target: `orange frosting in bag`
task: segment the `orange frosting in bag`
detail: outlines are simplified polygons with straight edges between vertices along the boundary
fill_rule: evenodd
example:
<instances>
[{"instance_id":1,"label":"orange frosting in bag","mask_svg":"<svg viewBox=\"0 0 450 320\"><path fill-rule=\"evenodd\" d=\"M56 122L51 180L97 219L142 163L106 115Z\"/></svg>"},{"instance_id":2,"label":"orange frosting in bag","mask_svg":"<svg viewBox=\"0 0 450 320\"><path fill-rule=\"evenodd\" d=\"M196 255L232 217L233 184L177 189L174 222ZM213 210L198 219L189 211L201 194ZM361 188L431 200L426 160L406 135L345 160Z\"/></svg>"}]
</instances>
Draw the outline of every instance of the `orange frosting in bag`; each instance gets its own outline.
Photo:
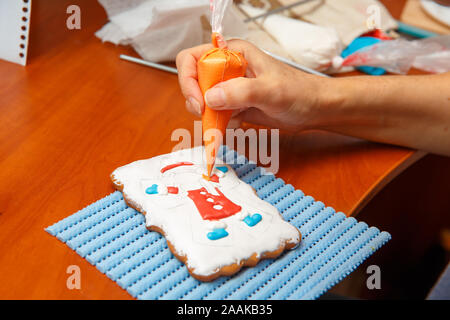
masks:
<instances>
[{"instance_id":1,"label":"orange frosting in bag","mask_svg":"<svg viewBox=\"0 0 450 320\"><path fill-rule=\"evenodd\" d=\"M204 54L197 63L198 81L201 90L204 96L206 91L221 82L234 78L244 76L246 71L247 63L243 56L238 52L232 51L221 47L224 43L220 35L212 34L212 42L215 47ZM203 139L205 146L208 176L210 176L215 163L216 155L225 134L225 131L232 114L232 110L220 111L213 110L205 104L205 110L202 116Z\"/></svg>"}]
</instances>

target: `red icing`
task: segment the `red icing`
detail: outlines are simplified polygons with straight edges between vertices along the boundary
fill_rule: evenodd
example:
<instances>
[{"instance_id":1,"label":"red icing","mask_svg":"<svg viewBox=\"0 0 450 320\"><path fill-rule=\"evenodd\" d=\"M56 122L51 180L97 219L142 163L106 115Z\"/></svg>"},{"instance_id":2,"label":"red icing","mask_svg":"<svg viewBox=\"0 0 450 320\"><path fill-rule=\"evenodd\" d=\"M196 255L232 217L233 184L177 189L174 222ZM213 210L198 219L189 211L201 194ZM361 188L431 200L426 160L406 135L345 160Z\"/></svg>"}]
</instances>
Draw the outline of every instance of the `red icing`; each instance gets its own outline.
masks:
<instances>
[{"instance_id":1,"label":"red icing","mask_svg":"<svg viewBox=\"0 0 450 320\"><path fill-rule=\"evenodd\" d=\"M189 162L179 162L174 164L168 165L164 167L160 170L161 172L162 173L163 173L174 168L181 166L186 166L193 165L193 163Z\"/></svg>"},{"instance_id":2,"label":"red icing","mask_svg":"<svg viewBox=\"0 0 450 320\"><path fill-rule=\"evenodd\" d=\"M355 63L353 62L359 62L357 63L362 64L368 60L367 52L361 52L359 53L354 53L348 56L344 59L343 66L352 65Z\"/></svg>"},{"instance_id":3,"label":"red icing","mask_svg":"<svg viewBox=\"0 0 450 320\"><path fill-rule=\"evenodd\" d=\"M208 181L213 181L211 182L219 183L219 177L215 174L210 177L206 176L208 175L203 175L203 178Z\"/></svg>"},{"instance_id":4,"label":"red icing","mask_svg":"<svg viewBox=\"0 0 450 320\"><path fill-rule=\"evenodd\" d=\"M168 193L173 194L178 194L179 191L178 187L176 187L168 186L167 189Z\"/></svg>"},{"instance_id":5,"label":"red icing","mask_svg":"<svg viewBox=\"0 0 450 320\"><path fill-rule=\"evenodd\" d=\"M209 181L216 182L214 183L219 183L219 177L215 174L213 175L209 178Z\"/></svg>"},{"instance_id":6,"label":"red icing","mask_svg":"<svg viewBox=\"0 0 450 320\"><path fill-rule=\"evenodd\" d=\"M204 187L202 188L188 191L188 197L192 199L197 208L197 209L204 220L216 220L228 217L233 215L240 211L241 207L235 204L227 198L220 191L218 188L215 188L219 195L215 195L208 193ZM219 205L223 207L220 209L215 209L214 206ZM208 202L207 199L209 198L213 199L213 202ZM204 194L200 193L204 192Z\"/></svg>"},{"instance_id":7,"label":"red icing","mask_svg":"<svg viewBox=\"0 0 450 320\"><path fill-rule=\"evenodd\" d=\"M360 36L363 37L372 37L377 38L381 40L392 40L393 38L389 36L381 30L380 29L377 29L370 31Z\"/></svg>"}]
</instances>

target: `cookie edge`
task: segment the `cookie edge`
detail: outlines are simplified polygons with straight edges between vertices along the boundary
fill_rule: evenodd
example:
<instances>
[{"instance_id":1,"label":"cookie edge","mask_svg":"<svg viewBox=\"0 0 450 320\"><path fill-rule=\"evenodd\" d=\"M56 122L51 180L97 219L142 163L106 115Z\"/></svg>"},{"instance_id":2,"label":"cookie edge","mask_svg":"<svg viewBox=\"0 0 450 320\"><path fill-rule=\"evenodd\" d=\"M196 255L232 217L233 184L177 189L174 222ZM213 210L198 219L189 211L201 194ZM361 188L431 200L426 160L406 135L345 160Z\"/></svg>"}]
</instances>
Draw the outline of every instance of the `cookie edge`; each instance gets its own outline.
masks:
<instances>
[{"instance_id":1,"label":"cookie edge","mask_svg":"<svg viewBox=\"0 0 450 320\"><path fill-rule=\"evenodd\" d=\"M206 276L197 274L195 273L195 269L190 268L187 263L188 260L186 255L179 254L176 249L167 238L164 230L156 226L146 226L146 228L151 231L155 231L161 234L165 239L172 254L186 266L190 275L199 281L208 282L212 281L222 276L231 276L239 272L244 267L255 267L261 260L268 259L274 259L280 256L285 251L290 250L298 246L303 238L297 227L293 226L297 231L300 239L295 243L291 243L287 240L275 250L261 253L259 258L256 252L251 255L248 259L243 260L239 263L235 263L223 266L224 267L219 268L217 272ZM138 211L145 216L147 213L139 206L130 199L123 190L125 186L112 173L110 176L112 182L115 188L122 193L125 203L130 207ZM284 220L282 216L280 217Z\"/></svg>"}]
</instances>

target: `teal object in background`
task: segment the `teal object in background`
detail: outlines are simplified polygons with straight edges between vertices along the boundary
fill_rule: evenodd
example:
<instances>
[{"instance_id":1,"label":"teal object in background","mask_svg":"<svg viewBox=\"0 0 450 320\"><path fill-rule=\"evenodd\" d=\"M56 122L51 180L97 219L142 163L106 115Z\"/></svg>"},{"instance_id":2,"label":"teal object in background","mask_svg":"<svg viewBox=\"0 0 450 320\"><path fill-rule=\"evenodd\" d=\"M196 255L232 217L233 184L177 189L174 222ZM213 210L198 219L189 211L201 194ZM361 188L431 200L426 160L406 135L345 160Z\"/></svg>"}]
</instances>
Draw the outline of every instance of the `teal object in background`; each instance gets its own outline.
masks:
<instances>
[{"instance_id":1,"label":"teal object in background","mask_svg":"<svg viewBox=\"0 0 450 320\"><path fill-rule=\"evenodd\" d=\"M224 173L228 172L228 168L225 166L220 166L215 168L219 169L218 170Z\"/></svg>"},{"instance_id":2,"label":"teal object in background","mask_svg":"<svg viewBox=\"0 0 450 320\"><path fill-rule=\"evenodd\" d=\"M409 35L420 39L425 38L437 36L438 34L419 28L414 26L397 21L398 27L397 31L401 33Z\"/></svg>"},{"instance_id":3,"label":"teal object in background","mask_svg":"<svg viewBox=\"0 0 450 320\"><path fill-rule=\"evenodd\" d=\"M344 59L348 56L361 49L365 47L371 46L382 41L380 39L373 37L358 37L352 41L348 47L340 54ZM386 73L385 69L377 67L365 66L356 67L356 69L367 74L374 75L382 75Z\"/></svg>"}]
</instances>

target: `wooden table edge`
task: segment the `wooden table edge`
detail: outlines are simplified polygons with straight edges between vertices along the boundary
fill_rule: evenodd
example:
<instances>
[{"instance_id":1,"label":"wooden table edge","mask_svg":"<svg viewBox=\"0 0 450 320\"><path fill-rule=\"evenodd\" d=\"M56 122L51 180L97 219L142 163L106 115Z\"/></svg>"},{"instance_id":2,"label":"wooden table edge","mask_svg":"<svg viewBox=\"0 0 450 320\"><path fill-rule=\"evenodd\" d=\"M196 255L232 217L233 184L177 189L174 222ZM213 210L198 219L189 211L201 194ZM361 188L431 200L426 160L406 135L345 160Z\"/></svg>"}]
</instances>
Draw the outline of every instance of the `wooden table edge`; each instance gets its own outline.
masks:
<instances>
[{"instance_id":1,"label":"wooden table edge","mask_svg":"<svg viewBox=\"0 0 450 320\"><path fill-rule=\"evenodd\" d=\"M403 172L413 164L424 157L428 153L420 150L413 150L397 161L396 165L392 166L392 170L387 171L375 181L372 185L363 195L360 199L351 209L347 214L349 216L356 216L380 191L396 177Z\"/></svg>"}]
</instances>

